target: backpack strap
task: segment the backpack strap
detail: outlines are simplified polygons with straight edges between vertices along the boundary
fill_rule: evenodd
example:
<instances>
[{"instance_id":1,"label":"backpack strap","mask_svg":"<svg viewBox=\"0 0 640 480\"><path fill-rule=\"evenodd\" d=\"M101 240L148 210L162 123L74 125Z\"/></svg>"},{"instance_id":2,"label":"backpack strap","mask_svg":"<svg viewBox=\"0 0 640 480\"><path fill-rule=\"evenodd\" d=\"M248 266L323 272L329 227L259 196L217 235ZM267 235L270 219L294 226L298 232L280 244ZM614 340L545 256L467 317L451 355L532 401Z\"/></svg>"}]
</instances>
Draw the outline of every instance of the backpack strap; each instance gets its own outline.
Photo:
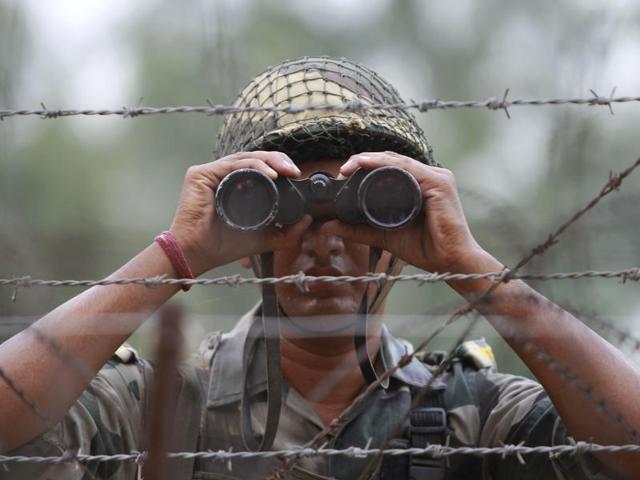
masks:
<instances>
[{"instance_id":1,"label":"backpack strap","mask_svg":"<svg viewBox=\"0 0 640 480\"><path fill-rule=\"evenodd\" d=\"M436 390L425 396L423 390L412 388L412 398L420 398L420 403L412 409L409 415L409 424L405 434L405 438L392 439L389 443L388 448L425 448L429 445L446 445L449 433L447 411L444 404L444 390ZM419 480L445 480L447 471L445 459L438 459L422 455L384 455L380 469L380 480L404 479Z\"/></svg>"},{"instance_id":2,"label":"backpack strap","mask_svg":"<svg viewBox=\"0 0 640 480\"><path fill-rule=\"evenodd\" d=\"M448 415L444 404L443 391L441 390L428 395L424 394L419 406L413 408L410 413L408 435L410 448L425 448L430 445L445 445L449 434L448 423ZM432 480L444 480L446 472L445 459L432 457L424 455L409 455L409 478L417 480L427 479Z\"/></svg>"},{"instance_id":3,"label":"backpack strap","mask_svg":"<svg viewBox=\"0 0 640 480\"><path fill-rule=\"evenodd\" d=\"M270 450L276 437L281 411L283 386L281 365L280 350L279 308L274 284L265 283L262 287L262 336L265 344L267 383L267 412L263 436L257 439L252 426L251 407L251 400L248 389L249 368L253 357L256 335L250 331L246 341L243 356L243 366L244 374L241 404L241 433L245 448L251 451L265 451ZM261 254L261 276L266 277L273 277L273 252Z\"/></svg>"}]
</instances>

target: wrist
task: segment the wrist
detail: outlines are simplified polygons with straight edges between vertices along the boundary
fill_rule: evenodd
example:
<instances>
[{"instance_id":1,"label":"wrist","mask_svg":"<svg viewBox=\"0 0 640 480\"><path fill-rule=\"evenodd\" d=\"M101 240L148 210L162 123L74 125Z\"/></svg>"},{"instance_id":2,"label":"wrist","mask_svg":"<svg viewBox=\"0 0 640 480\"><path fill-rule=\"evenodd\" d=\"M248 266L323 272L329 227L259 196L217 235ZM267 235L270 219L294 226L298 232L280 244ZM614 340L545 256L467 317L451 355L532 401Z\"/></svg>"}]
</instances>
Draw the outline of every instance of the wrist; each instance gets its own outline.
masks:
<instances>
[{"instance_id":1,"label":"wrist","mask_svg":"<svg viewBox=\"0 0 640 480\"><path fill-rule=\"evenodd\" d=\"M175 238L183 253L185 259L194 277L197 278L202 274L215 267L211 262L207 260L203 254L203 252L207 250L198 245L188 233L172 225L169 230Z\"/></svg>"},{"instance_id":2,"label":"wrist","mask_svg":"<svg viewBox=\"0 0 640 480\"><path fill-rule=\"evenodd\" d=\"M173 232L167 230L156 236L154 240L162 249L164 253L168 258L177 277L183 279L193 279L194 275L189 264L182 247ZM188 291L191 287L191 285L183 285L181 287L183 291Z\"/></svg>"},{"instance_id":3,"label":"wrist","mask_svg":"<svg viewBox=\"0 0 640 480\"><path fill-rule=\"evenodd\" d=\"M489 253L479 246L477 246L468 250L465 255L461 256L453 267L448 270L452 273L465 274L479 274L499 272L504 268L504 265ZM487 279L481 279L479 280L470 280L452 281L446 282L456 291L467 298L476 296L484 292L493 282L493 280Z\"/></svg>"}]
</instances>

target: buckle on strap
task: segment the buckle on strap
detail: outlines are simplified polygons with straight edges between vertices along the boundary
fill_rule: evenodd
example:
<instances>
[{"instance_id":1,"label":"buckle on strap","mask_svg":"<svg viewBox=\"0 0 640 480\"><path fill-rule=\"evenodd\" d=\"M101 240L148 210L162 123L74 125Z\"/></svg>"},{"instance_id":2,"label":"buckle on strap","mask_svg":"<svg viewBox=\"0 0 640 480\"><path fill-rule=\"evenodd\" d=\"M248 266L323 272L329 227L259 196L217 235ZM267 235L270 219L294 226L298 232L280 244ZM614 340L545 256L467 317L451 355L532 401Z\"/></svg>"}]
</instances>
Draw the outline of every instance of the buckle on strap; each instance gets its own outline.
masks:
<instances>
[{"instance_id":1,"label":"buckle on strap","mask_svg":"<svg viewBox=\"0 0 640 480\"><path fill-rule=\"evenodd\" d=\"M445 409L437 407L425 407L414 409L410 415L410 432L412 436L416 434L443 434L447 432L447 413Z\"/></svg>"},{"instance_id":2,"label":"buckle on strap","mask_svg":"<svg viewBox=\"0 0 640 480\"><path fill-rule=\"evenodd\" d=\"M448 430L447 423L447 413L445 409L438 407L423 407L414 409L410 415L409 430L411 447L416 448L424 448L430 445L442 445L446 443L446 438ZM410 455L410 478L416 480L443 480L445 477L445 463L443 459L439 458L434 458L424 455Z\"/></svg>"}]
</instances>

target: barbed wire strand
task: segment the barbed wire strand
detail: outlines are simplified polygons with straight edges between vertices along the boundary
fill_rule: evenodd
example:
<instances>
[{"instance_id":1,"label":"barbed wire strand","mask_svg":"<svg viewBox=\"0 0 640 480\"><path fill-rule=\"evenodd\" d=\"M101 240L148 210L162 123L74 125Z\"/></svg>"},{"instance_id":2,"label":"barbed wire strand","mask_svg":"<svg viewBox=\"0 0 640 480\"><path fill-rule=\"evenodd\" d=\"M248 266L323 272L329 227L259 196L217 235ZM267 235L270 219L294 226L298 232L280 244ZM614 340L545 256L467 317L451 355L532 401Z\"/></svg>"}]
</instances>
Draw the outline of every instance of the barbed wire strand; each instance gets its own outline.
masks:
<instances>
[{"instance_id":1,"label":"barbed wire strand","mask_svg":"<svg viewBox=\"0 0 640 480\"><path fill-rule=\"evenodd\" d=\"M359 405L396 371L409 363L417 353L421 352L430 342L434 337L459 318L473 311L476 306L487 299L498 287L502 283L509 281L512 275L528 263L535 257L544 253L556 243L563 232L576 222L586 213L598 204L601 199L612 192L618 190L624 179L634 171L640 164L640 157L633 164L618 174L610 173L608 181L596 196L591 199L587 204L576 212L564 223L548 236L545 241L536 246L511 269L505 268L500 279L495 281L482 293L462 307L458 309L412 352L404 355L395 366L391 367L375 381L369 384L362 394L356 397L353 402L326 427L313 437L306 446L315 446L327 436L331 431L335 431L345 424L351 412ZM447 369L456 351L463 342L469 332L474 328L479 316L475 316L455 342L442 363L436 370L423 391L428 391L434 380ZM294 466L296 462L294 461L287 462L270 476L268 480L276 480L282 478L283 474ZM420 398L416 398L412 403L413 407ZM633 429L633 437L638 436ZM619 415L615 415L616 420L621 417Z\"/></svg>"},{"instance_id":2,"label":"barbed wire strand","mask_svg":"<svg viewBox=\"0 0 640 480\"><path fill-rule=\"evenodd\" d=\"M424 448L395 448L385 449L350 447L343 449L319 448L294 448L269 451L232 451L228 450L185 452L171 452L166 455L173 459L213 459L217 460L280 459L339 456L353 458L362 458L381 454L393 456L416 455L428 455L434 458L450 457L461 455L482 457L492 455L502 456L547 455L553 458L563 455L576 455L598 453L640 453L640 445L635 444L617 445L605 445L583 442L572 444L548 446L528 446L520 444L507 444L497 447L454 447L442 445L430 445ZM57 456L14 456L0 455L0 464L15 463L45 463L56 464L76 460L81 463L119 461L139 461L147 456L147 452L134 452L108 455L68 454Z\"/></svg>"},{"instance_id":3,"label":"barbed wire strand","mask_svg":"<svg viewBox=\"0 0 640 480\"><path fill-rule=\"evenodd\" d=\"M454 100L427 99L398 103L370 103L358 100L337 104L323 104L241 107L230 105L214 104L207 100L207 105L193 106L178 106L146 107L141 105L108 109L50 109L42 102L39 109L0 109L0 121L10 117L23 116L34 116L44 119L54 119L73 116L118 116L125 118L163 114L187 114L228 115L246 113L283 113L294 114L309 111L336 111L359 112L370 110L415 110L423 113L435 110L442 110L466 108L483 108L493 111L503 110L509 119L511 117L509 109L513 107L531 107L568 105L583 106L605 106L613 114L612 104L640 103L640 96L615 96L615 87L609 96L602 96L590 89L591 96L587 97L559 98L509 99L510 89L506 89L501 97L491 97L484 100L470 100L466 101Z\"/></svg>"},{"instance_id":4,"label":"barbed wire strand","mask_svg":"<svg viewBox=\"0 0 640 480\"><path fill-rule=\"evenodd\" d=\"M0 286L12 286L16 289L36 287L85 287L134 284L152 288L164 285L183 286L225 286L238 287L246 285L256 285L285 283L298 285L303 288L311 283L384 283L415 282L419 284L471 280L500 280L505 273L497 272L462 274L445 272L441 273L429 273L390 275L383 272L356 276L314 276L301 273L275 277L245 277L238 274L209 278L188 279L184 278L168 278L162 275L151 277L108 278L95 280L83 280L67 279L63 280L47 279L35 279L28 275L10 278L0 278ZM599 278L606 279L618 279L623 283L629 281L640 282L640 267L632 267L621 270L603 271L593 270L566 272L538 273L522 273L512 272L510 279L533 280L543 281L589 279Z\"/></svg>"}]
</instances>

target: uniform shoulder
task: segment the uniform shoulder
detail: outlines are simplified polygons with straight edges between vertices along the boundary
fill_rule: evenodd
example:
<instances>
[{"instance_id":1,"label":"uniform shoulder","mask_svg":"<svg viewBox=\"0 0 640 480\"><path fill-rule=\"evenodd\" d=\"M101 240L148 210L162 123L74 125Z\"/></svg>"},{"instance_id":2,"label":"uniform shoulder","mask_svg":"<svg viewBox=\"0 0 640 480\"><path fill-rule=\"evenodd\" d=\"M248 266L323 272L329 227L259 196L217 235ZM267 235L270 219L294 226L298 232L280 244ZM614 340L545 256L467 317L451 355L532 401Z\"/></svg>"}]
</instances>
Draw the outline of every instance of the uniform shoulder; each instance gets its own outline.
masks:
<instances>
[{"instance_id":1,"label":"uniform shoulder","mask_svg":"<svg viewBox=\"0 0 640 480\"><path fill-rule=\"evenodd\" d=\"M120 402L128 409L140 409L144 403L152 372L152 366L140 356L136 349L125 343L118 348L93 379L85 393L91 396L99 396L105 402L113 401Z\"/></svg>"},{"instance_id":2,"label":"uniform shoulder","mask_svg":"<svg viewBox=\"0 0 640 480\"><path fill-rule=\"evenodd\" d=\"M479 370L486 369L497 370L497 365L495 356L491 347L484 338L477 339L463 342L457 350L456 355L460 360L469 364Z\"/></svg>"},{"instance_id":3,"label":"uniform shoulder","mask_svg":"<svg viewBox=\"0 0 640 480\"><path fill-rule=\"evenodd\" d=\"M463 342L456 350L452 363L460 363L475 370L480 370L487 369L494 371L498 368L493 351L491 347L484 338L480 338ZM443 363L447 355L446 351L437 351L419 352L416 356L419 360L431 367L436 367Z\"/></svg>"}]
</instances>

